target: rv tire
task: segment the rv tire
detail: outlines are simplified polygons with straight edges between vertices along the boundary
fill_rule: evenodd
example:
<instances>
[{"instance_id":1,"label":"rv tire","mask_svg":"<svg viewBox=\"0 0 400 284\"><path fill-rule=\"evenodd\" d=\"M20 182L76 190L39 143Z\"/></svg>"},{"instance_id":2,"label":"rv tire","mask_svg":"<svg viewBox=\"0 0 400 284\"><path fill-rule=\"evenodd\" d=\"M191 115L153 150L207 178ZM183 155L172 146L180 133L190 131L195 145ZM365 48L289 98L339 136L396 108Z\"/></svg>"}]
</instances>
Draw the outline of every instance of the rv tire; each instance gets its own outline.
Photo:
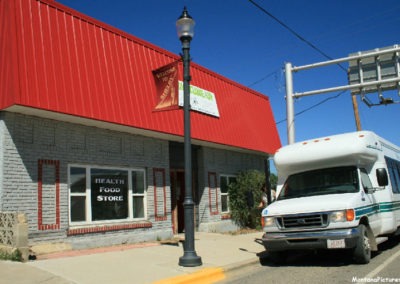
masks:
<instances>
[{"instance_id":1,"label":"rv tire","mask_svg":"<svg viewBox=\"0 0 400 284\"><path fill-rule=\"evenodd\" d=\"M354 248L353 255L355 262L359 264L366 264L370 262L371 256L371 244L366 226L360 223L359 228L360 232L360 236L358 240L357 241L356 247Z\"/></svg>"}]
</instances>

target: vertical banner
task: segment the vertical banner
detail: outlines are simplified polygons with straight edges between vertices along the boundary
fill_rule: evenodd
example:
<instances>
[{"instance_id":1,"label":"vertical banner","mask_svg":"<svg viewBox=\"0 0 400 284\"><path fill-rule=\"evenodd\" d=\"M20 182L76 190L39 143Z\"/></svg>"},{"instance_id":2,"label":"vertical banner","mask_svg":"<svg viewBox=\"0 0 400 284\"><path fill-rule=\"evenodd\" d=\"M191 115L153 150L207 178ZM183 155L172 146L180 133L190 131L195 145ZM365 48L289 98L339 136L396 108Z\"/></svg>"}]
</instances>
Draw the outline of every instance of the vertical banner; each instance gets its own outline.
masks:
<instances>
[{"instance_id":1,"label":"vertical banner","mask_svg":"<svg viewBox=\"0 0 400 284\"><path fill-rule=\"evenodd\" d=\"M178 103L178 62L174 62L158 69L153 71L153 75L155 80L157 93L157 103L154 110L156 111L174 109L179 108Z\"/></svg>"}]
</instances>

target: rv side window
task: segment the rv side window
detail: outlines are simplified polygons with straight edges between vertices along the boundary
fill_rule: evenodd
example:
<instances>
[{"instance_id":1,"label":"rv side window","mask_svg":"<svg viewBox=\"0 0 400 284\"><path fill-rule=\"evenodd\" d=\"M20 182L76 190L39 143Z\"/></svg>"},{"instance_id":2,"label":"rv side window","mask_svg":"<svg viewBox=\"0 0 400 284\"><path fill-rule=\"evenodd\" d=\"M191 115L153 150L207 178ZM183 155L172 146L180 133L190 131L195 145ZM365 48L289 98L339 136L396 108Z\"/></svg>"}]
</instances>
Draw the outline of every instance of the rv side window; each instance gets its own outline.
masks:
<instances>
[{"instance_id":1,"label":"rv side window","mask_svg":"<svg viewBox=\"0 0 400 284\"><path fill-rule=\"evenodd\" d=\"M366 170L364 168L360 168L361 180L363 188L366 192L368 189L372 189L373 187Z\"/></svg>"},{"instance_id":2,"label":"rv side window","mask_svg":"<svg viewBox=\"0 0 400 284\"><path fill-rule=\"evenodd\" d=\"M393 193L400 193L400 162L395 160L388 157L385 157L386 162L387 164L390 181Z\"/></svg>"}]
</instances>

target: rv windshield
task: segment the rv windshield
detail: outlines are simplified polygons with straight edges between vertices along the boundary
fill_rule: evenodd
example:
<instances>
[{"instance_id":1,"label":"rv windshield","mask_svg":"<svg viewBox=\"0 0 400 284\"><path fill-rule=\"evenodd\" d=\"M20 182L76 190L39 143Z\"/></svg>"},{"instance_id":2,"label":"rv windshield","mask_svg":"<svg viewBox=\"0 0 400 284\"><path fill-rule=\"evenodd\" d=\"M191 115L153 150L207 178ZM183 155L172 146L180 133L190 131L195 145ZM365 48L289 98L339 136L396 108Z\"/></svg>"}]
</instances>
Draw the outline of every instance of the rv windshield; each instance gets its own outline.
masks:
<instances>
[{"instance_id":1,"label":"rv windshield","mask_svg":"<svg viewBox=\"0 0 400 284\"><path fill-rule=\"evenodd\" d=\"M277 199L278 200L310 196L331 194L352 193L359 191L359 185L357 171L357 167L336 167L334 168L321 169L299 173L289 176L284 185Z\"/></svg>"}]
</instances>

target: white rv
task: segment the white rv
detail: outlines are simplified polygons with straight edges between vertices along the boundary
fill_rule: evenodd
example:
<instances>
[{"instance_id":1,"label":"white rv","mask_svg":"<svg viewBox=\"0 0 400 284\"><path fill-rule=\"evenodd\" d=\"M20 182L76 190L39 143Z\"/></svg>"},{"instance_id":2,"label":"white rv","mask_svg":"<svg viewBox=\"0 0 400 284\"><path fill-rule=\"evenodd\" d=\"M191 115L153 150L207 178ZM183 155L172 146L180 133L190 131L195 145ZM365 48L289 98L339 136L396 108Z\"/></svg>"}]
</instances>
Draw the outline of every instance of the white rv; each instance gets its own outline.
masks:
<instances>
[{"instance_id":1,"label":"white rv","mask_svg":"<svg viewBox=\"0 0 400 284\"><path fill-rule=\"evenodd\" d=\"M356 263L369 263L372 251L377 250L378 244L399 232L400 222L400 148L368 131L360 131L301 142L283 147L275 154L274 160L278 173L279 181L277 199L263 210L262 217L264 235L262 239L264 246L273 260L278 263L283 262L286 258L287 252L291 250L316 249L350 249Z\"/></svg>"}]
</instances>

